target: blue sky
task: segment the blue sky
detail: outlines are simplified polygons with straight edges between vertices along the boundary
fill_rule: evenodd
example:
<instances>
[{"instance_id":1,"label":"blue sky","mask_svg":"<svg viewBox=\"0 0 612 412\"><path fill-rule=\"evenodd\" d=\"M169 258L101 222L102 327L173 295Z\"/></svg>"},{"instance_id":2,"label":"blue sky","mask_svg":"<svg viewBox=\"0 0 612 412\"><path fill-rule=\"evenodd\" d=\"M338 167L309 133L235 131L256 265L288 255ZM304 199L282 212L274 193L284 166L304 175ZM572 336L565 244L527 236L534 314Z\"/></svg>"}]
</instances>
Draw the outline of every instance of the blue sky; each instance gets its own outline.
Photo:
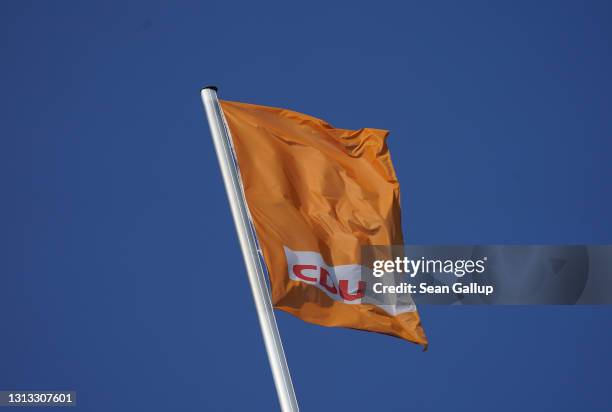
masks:
<instances>
[{"instance_id":1,"label":"blue sky","mask_svg":"<svg viewBox=\"0 0 612 412\"><path fill-rule=\"evenodd\" d=\"M0 389L72 389L77 391L79 411L129 410L275 410L277 402L224 190L199 97L203 84L218 84L221 98L289 108L317 116L343 128L373 127L391 130L389 143L402 190L405 238L409 243L479 243L612 243L612 120L612 52L612 12L609 2L383 2L48 2L4 1L0 7L1 97L0 171L2 235L0 302ZM309 325L281 312L277 316L302 410L480 411L579 410L609 411L612 404L609 385L612 307L440 307L424 306L420 310L431 344L429 352L388 336Z\"/></svg>"}]
</instances>

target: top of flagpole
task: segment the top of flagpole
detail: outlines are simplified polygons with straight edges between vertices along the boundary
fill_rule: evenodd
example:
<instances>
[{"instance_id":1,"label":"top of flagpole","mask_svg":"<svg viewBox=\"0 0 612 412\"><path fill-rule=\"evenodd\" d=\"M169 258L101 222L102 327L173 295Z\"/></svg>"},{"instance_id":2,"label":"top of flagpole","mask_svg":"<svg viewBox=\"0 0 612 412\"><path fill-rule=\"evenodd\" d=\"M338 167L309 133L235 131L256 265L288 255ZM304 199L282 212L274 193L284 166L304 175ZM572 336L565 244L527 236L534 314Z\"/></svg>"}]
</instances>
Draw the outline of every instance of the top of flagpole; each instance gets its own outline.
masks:
<instances>
[{"instance_id":1,"label":"top of flagpole","mask_svg":"<svg viewBox=\"0 0 612 412\"><path fill-rule=\"evenodd\" d=\"M207 85L201 88L203 89L200 90L210 89L214 90L216 92L218 91L218 87L215 85Z\"/></svg>"}]
</instances>

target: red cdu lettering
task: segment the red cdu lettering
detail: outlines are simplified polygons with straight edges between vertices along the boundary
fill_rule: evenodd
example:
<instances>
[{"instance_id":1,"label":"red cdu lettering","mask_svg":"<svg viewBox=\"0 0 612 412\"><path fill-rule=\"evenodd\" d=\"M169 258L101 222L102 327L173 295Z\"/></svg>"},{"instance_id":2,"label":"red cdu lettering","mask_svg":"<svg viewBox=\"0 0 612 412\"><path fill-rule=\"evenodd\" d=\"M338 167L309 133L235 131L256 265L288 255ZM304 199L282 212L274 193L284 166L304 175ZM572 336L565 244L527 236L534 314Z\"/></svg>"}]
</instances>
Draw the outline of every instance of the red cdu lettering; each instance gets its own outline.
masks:
<instances>
[{"instance_id":1,"label":"red cdu lettering","mask_svg":"<svg viewBox=\"0 0 612 412\"><path fill-rule=\"evenodd\" d=\"M320 275L319 282L321 286L322 286L328 291L333 294L337 294L337 289L335 285L333 283L333 279L328 285L329 273L325 268L321 267L320 270Z\"/></svg>"},{"instance_id":2,"label":"red cdu lettering","mask_svg":"<svg viewBox=\"0 0 612 412\"><path fill-rule=\"evenodd\" d=\"M308 282L316 282L317 280L316 278L308 276L307 276L301 272L304 270L316 270L318 266L312 265L299 265L299 264L293 266L293 272L295 276L299 278Z\"/></svg>"},{"instance_id":3,"label":"red cdu lettering","mask_svg":"<svg viewBox=\"0 0 612 412\"><path fill-rule=\"evenodd\" d=\"M364 281L358 281L358 289L356 293L352 294L348 293L348 280L339 280L340 291L340 295L344 300L351 301L361 298L364 296L366 284Z\"/></svg>"}]
</instances>

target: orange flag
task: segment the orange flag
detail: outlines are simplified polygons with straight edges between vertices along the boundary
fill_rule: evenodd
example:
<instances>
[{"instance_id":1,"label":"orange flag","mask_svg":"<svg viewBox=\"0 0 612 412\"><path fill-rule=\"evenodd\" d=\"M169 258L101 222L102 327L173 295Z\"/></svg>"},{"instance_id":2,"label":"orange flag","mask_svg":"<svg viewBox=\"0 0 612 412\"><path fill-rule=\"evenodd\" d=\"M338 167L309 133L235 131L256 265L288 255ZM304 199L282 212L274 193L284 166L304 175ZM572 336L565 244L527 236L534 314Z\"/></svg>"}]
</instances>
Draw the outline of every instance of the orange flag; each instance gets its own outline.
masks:
<instances>
[{"instance_id":1,"label":"orange flag","mask_svg":"<svg viewBox=\"0 0 612 412\"><path fill-rule=\"evenodd\" d=\"M320 325L354 328L392 335L426 346L427 341L414 304L398 311L362 301L364 286L361 276L361 245L401 245L403 241L401 226L399 186L386 144L387 131L375 129L348 130L335 128L322 120L289 110L221 100L221 106L230 131L247 203L270 278L274 307L292 314L305 321Z\"/></svg>"}]
</instances>

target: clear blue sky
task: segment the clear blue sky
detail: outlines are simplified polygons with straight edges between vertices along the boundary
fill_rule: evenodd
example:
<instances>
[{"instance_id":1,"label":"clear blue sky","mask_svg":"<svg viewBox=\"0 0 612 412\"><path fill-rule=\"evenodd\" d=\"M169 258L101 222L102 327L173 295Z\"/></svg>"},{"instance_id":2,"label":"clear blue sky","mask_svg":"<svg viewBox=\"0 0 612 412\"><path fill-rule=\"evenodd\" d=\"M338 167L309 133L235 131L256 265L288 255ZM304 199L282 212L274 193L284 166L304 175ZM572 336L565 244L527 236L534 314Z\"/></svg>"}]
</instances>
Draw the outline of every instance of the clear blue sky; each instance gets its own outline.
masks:
<instances>
[{"instance_id":1,"label":"clear blue sky","mask_svg":"<svg viewBox=\"0 0 612 412\"><path fill-rule=\"evenodd\" d=\"M277 402L213 148L198 96L201 85L219 84L221 98L290 108L323 118L342 128L389 128L391 151L402 187L405 238L415 243L612 243L612 8L607 1L425 2L154 2L4 1L0 4L0 180L1 196L0 325L0 389L77 389L79 411L184 411L275 410ZM420 309L431 344L429 352L388 336L308 325L281 312L277 317L303 411L540 411L611 410L612 307L426 307Z\"/></svg>"}]
</instances>

